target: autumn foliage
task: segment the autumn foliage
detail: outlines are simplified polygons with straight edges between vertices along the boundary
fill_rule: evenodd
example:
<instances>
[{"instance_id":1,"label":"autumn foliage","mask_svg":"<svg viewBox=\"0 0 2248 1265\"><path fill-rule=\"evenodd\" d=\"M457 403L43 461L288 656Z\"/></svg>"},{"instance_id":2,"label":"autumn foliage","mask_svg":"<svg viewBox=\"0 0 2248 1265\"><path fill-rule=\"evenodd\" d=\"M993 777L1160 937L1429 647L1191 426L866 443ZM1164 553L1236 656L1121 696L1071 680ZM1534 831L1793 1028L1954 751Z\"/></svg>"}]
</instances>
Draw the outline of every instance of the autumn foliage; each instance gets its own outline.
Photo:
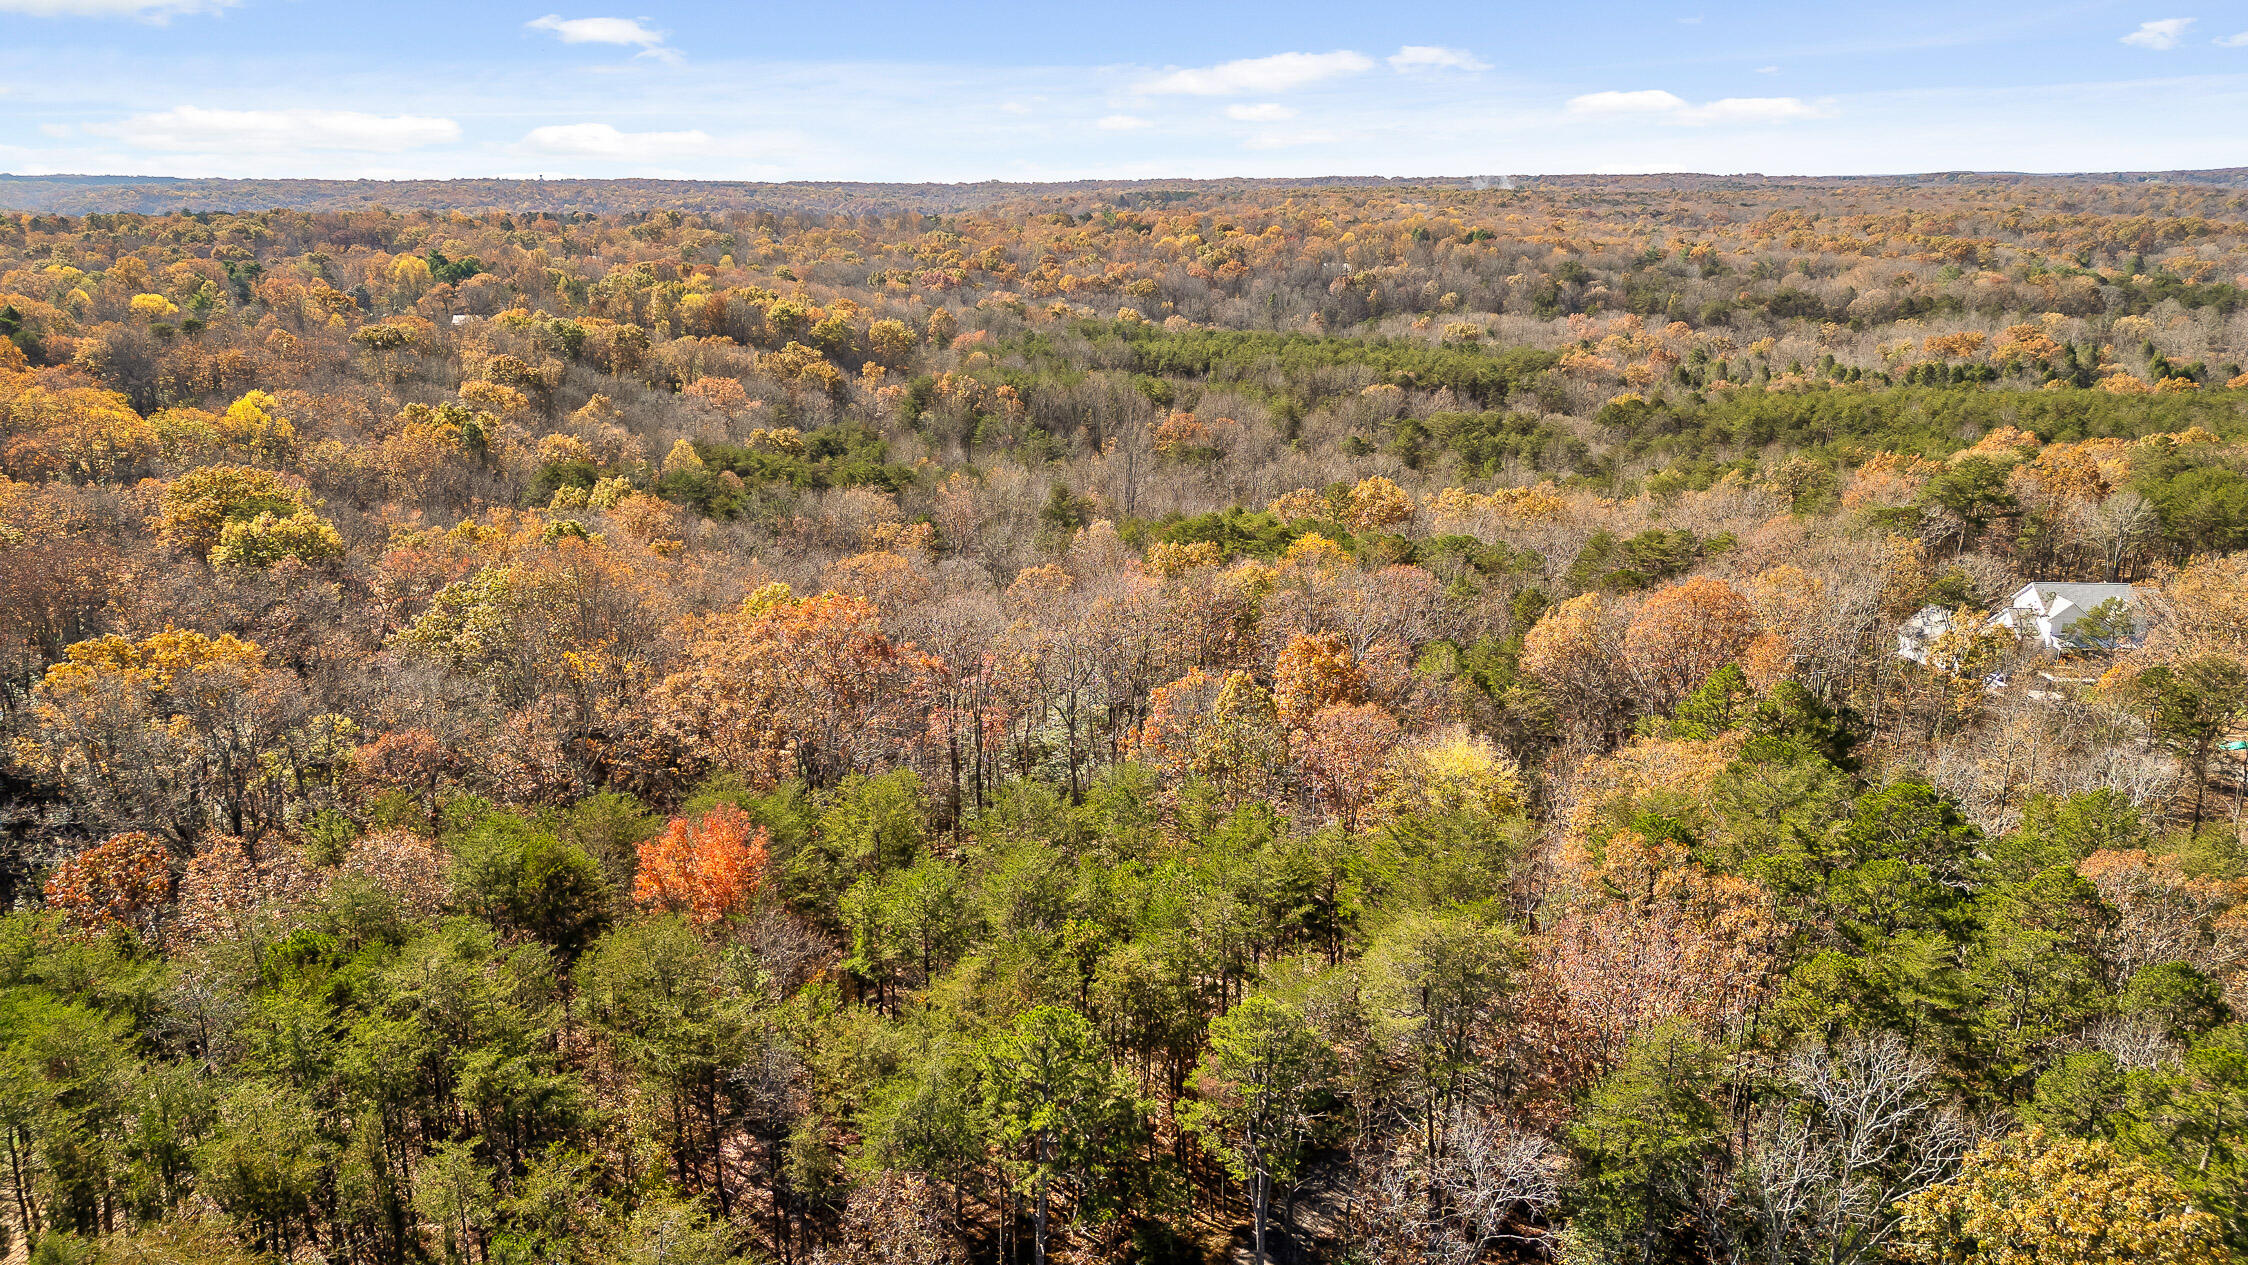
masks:
<instances>
[{"instance_id":1,"label":"autumn foliage","mask_svg":"<svg viewBox=\"0 0 2248 1265\"><path fill-rule=\"evenodd\" d=\"M1925 1265L2003 1265L2031 1261L2070 1265L2216 1265L2227 1258L2216 1218L2196 1208L2177 1185L2145 1166L2125 1159L2104 1143L2052 1136L2037 1129L1991 1142L1971 1154L1958 1178L1904 1202L1900 1258Z\"/></svg>"},{"instance_id":2,"label":"autumn foliage","mask_svg":"<svg viewBox=\"0 0 2248 1265\"><path fill-rule=\"evenodd\" d=\"M695 821L674 817L663 835L639 845L637 875L632 892L635 901L645 907L679 910L701 925L711 925L745 908L764 880L769 843L765 828L752 826L738 807L720 804Z\"/></svg>"},{"instance_id":3,"label":"autumn foliage","mask_svg":"<svg viewBox=\"0 0 2248 1265\"><path fill-rule=\"evenodd\" d=\"M884 633L877 608L864 599L829 593L799 600L782 587L753 596L741 609L713 618L697 636L684 668L661 685L667 722L705 751L715 767L733 770L764 784L800 774L819 785L893 757L906 737L910 706L926 666L911 644L900 646Z\"/></svg>"},{"instance_id":4,"label":"autumn foliage","mask_svg":"<svg viewBox=\"0 0 2248 1265\"><path fill-rule=\"evenodd\" d=\"M146 933L168 902L174 889L173 856L161 843L146 833L130 832L116 836L65 861L45 882L43 893L49 907L61 912L69 926L83 934L120 929Z\"/></svg>"},{"instance_id":5,"label":"autumn foliage","mask_svg":"<svg viewBox=\"0 0 2248 1265\"><path fill-rule=\"evenodd\" d=\"M1624 661L1652 705L1664 709L1746 648L1759 632L1756 613L1735 589L1719 579L1694 579L1660 590L1643 603L1622 636Z\"/></svg>"},{"instance_id":6,"label":"autumn foliage","mask_svg":"<svg viewBox=\"0 0 2248 1265\"><path fill-rule=\"evenodd\" d=\"M392 1265L1186 1259L1245 1241L1286 1262L2062 1260L2248 1253L2248 763L2248 271L2238 179L1971 176L1887 180L1143 181L1044 186L10 183L102 214L0 214L0 1243L42 1263L171 1254ZM2069 583L2129 586L2096 639L2047 645L2006 623L2013 593Z\"/></svg>"}]
</instances>

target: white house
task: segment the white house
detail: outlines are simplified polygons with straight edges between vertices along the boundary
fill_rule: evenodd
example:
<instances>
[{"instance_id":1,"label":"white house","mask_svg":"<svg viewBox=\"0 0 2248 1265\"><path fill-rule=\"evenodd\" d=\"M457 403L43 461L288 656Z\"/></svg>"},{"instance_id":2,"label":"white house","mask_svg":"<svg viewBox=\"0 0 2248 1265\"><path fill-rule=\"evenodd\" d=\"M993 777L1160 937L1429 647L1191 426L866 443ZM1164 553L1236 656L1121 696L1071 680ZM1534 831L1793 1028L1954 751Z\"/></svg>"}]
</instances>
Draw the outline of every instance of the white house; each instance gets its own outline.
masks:
<instances>
[{"instance_id":1,"label":"white house","mask_svg":"<svg viewBox=\"0 0 2248 1265\"><path fill-rule=\"evenodd\" d=\"M2088 648L2084 639L2072 635L2070 629L2082 618L2108 601L2120 601L2132 614L2131 633L2125 645L2144 633L2144 623L2135 586L2125 584L2040 583L2026 584L1991 621L2013 631L2018 638L2031 638L2047 650L2066 652ZM1953 628L1953 611L1940 605L1930 605L1913 614L1898 630L1898 656L1925 664L1934 642ZM2089 648L2114 649L2113 645Z\"/></svg>"},{"instance_id":2,"label":"white house","mask_svg":"<svg viewBox=\"0 0 2248 1265\"><path fill-rule=\"evenodd\" d=\"M2014 630L2019 637L2034 637L2044 648L2063 652L2088 648L2113 649L2112 643L2088 647L2085 639L2069 632L2081 619L2109 601L2119 602L2131 615L2131 631L2125 644L2143 634L2144 623L2135 586L2119 583L2046 583L2030 583L2014 594L2008 608L1997 615L1994 622Z\"/></svg>"}]
</instances>

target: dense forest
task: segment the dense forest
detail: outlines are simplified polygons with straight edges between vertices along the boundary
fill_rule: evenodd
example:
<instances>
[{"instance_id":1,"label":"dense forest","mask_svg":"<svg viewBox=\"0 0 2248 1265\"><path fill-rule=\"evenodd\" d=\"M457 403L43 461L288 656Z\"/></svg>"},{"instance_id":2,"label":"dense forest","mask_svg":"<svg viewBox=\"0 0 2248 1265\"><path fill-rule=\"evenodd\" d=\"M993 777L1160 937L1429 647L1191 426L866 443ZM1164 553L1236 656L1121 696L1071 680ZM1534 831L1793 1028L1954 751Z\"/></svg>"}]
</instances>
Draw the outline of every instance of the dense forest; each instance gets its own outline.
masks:
<instances>
[{"instance_id":1,"label":"dense forest","mask_svg":"<svg viewBox=\"0 0 2248 1265\"><path fill-rule=\"evenodd\" d=\"M72 206L0 215L0 1240L15 1261L495 1265L1151 1262L2226 1262L2248 1248L2248 197L2233 179L1934 177L1886 182L1687 178L925 187L587 185L558 208L530 181L317 190L50 186ZM2061 643L2002 623L2024 584L2130 584ZM1934 610L1932 645L1901 657L1899 628Z\"/></svg>"}]
</instances>

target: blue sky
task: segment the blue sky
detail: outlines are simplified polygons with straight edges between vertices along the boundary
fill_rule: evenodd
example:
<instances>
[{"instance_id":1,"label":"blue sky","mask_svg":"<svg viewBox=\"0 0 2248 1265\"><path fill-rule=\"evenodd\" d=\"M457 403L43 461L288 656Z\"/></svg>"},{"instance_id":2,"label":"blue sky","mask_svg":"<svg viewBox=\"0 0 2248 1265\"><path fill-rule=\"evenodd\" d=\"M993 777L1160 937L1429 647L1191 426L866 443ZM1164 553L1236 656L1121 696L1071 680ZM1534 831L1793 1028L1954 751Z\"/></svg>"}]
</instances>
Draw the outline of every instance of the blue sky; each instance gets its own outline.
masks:
<instances>
[{"instance_id":1,"label":"blue sky","mask_svg":"<svg viewBox=\"0 0 2248 1265\"><path fill-rule=\"evenodd\" d=\"M628 0L627 7L303 0L0 0L0 171L383 178L506 175L898 180L1670 171L1836 174L1962 169L2054 171L2248 166L2248 0L1858 5L1651 3L1187 3L721 4Z\"/></svg>"}]
</instances>

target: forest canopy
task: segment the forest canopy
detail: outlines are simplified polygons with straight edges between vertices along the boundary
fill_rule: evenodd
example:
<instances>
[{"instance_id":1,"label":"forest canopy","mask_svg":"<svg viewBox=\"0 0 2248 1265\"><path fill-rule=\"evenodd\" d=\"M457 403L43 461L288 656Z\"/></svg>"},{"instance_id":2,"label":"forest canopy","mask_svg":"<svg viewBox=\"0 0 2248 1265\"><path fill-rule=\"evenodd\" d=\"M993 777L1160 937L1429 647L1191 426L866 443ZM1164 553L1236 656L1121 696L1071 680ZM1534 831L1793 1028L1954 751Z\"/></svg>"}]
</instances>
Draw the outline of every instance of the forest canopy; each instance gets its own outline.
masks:
<instances>
[{"instance_id":1,"label":"forest canopy","mask_svg":"<svg viewBox=\"0 0 2248 1265\"><path fill-rule=\"evenodd\" d=\"M158 182L0 177L0 354L0 1243L38 1265L117 1260L407 1263L1216 1261L2219 1261L2248 1252L2248 201L2228 177L1662 178L883 186L572 182ZM2065 632L2042 632L2064 591L2089 595Z\"/></svg>"}]
</instances>

